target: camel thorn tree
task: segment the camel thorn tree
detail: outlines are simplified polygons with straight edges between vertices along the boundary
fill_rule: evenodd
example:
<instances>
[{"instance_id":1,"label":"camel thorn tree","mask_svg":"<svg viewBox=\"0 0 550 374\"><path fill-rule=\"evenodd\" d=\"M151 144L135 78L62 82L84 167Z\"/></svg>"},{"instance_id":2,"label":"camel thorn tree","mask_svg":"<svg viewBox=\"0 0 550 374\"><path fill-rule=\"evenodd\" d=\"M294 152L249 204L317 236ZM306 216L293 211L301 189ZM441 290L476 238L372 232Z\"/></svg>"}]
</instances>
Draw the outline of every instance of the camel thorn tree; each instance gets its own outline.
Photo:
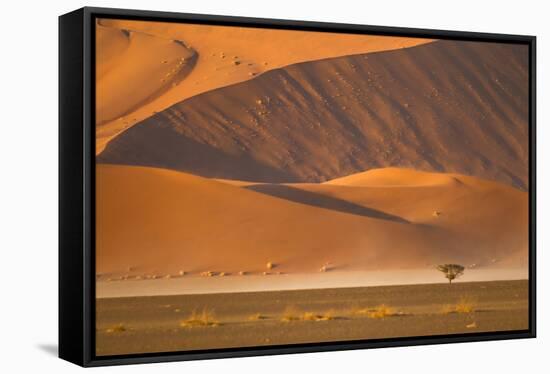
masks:
<instances>
[{"instance_id":1,"label":"camel thorn tree","mask_svg":"<svg viewBox=\"0 0 550 374\"><path fill-rule=\"evenodd\" d=\"M437 266L437 270L441 271L444 275L449 281L449 284L451 284L453 280L463 275L464 271L464 266L457 264L442 264L444 265L439 265Z\"/></svg>"}]
</instances>

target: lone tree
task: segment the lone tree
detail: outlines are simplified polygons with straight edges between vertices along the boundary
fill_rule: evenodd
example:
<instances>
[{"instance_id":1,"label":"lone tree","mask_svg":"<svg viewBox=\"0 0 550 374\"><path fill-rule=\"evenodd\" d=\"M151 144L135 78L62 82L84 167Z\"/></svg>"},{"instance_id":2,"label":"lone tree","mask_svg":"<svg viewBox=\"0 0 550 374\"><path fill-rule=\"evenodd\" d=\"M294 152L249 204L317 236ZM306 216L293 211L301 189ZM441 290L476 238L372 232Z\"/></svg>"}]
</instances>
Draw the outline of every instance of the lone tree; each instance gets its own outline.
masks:
<instances>
[{"instance_id":1,"label":"lone tree","mask_svg":"<svg viewBox=\"0 0 550 374\"><path fill-rule=\"evenodd\" d=\"M455 279L463 275L464 271L464 266L456 264L442 264L444 265L439 265L437 266L437 270L441 271L449 281L449 285Z\"/></svg>"}]
</instances>

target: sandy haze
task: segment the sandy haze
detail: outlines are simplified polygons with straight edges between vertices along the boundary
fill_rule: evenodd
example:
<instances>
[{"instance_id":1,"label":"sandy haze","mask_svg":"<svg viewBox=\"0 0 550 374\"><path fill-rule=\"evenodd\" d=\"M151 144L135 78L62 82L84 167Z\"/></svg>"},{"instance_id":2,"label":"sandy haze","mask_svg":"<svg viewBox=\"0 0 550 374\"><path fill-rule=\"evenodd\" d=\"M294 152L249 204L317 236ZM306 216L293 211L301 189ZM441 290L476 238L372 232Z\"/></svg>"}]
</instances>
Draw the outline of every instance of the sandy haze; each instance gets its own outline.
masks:
<instances>
[{"instance_id":1,"label":"sandy haze","mask_svg":"<svg viewBox=\"0 0 550 374\"><path fill-rule=\"evenodd\" d=\"M200 94L184 100L132 127L112 140L98 158L101 163L126 164L168 168L208 177L269 182L321 182L374 168L397 166L422 170L465 174L498 181L525 190L528 186L528 57L526 45L447 41L436 41L402 49L311 61L272 70L250 80Z\"/></svg>"},{"instance_id":2,"label":"sandy haze","mask_svg":"<svg viewBox=\"0 0 550 374\"><path fill-rule=\"evenodd\" d=\"M197 276L192 274L181 276L177 274L169 278L147 279L136 279L137 269L130 274L127 279L121 279L111 275L111 281L105 281L108 277L100 277L96 284L96 298L140 297L178 295L212 294L293 290L331 289L387 286L392 285L448 284L446 279L431 266L421 269L381 270L362 270L333 271L313 273L274 273L268 276L261 274L248 274L244 276L217 276L209 277ZM464 274L452 283L461 283L509 280L528 280L528 268L524 266L513 268L501 268L492 267L468 268Z\"/></svg>"},{"instance_id":3,"label":"sandy haze","mask_svg":"<svg viewBox=\"0 0 550 374\"><path fill-rule=\"evenodd\" d=\"M98 92L97 151L101 152L108 141L125 129L182 100L204 92L254 78L267 71L295 63L353 54L402 48L429 42L428 39L311 32L220 26L103 19L99 19L97 27L97 50L102 53L114 52L109 65L117 67L109 79L99 79L98 83L102 90ZM98 68L103 69L104 62L101 58L98 62ZM144 101L143 93L150 93ZM117 97L116 102L110 97Z\"/></svg>"},{"instance_id":4,"label":"sandy haze","mask_svg":"<svg viewBox=\"0 0 550 374\"><path fill-rule=\"evenodd\" d=\"M350 270L383 270L413 268L427 268L439 263L456 262L475 267L498 266L512 268L524 266L527 260L527 193L502 184L459 175L433 174L397 169L374 170L348 177L349 185L343 180L322 184L257 184L240 186L179 172L144 167L97 165L97 269L100 280L120 278L178 276L179 271L185 271L187 276L195 276L211 270L211 276L237 276L238 272L261 274L266 270L272 277L280 273L317 273L324 265L327 272ZM384 180L391 180L390 185L380 184ZM272 269L265 268L272 261Z\"/></svg>"}]
</instances>

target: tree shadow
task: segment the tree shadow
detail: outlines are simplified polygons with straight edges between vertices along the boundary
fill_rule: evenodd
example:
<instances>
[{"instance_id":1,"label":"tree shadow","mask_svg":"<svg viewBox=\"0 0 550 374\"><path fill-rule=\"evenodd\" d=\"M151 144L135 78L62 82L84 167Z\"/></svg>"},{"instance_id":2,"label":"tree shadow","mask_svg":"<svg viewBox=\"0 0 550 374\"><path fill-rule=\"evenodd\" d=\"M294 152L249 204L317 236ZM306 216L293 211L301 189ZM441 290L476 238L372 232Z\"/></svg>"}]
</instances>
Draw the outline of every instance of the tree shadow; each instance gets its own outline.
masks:
<instances>
[{"instance_id":1,"label":"tree shadow","mask_svg":"<svg viewBox=\"0 0 550 374\"><path fill-rule=\"evenodd\" d=\"M246 186L245 188L261 193L295 202L331 210L372 218L392 221L400 223L409 223L411 222L399 216L394 215L360 205L344 200L312 192L299 189L288 185L272 184L258 184L256 185Z\"/></svg>"}]
</instances>

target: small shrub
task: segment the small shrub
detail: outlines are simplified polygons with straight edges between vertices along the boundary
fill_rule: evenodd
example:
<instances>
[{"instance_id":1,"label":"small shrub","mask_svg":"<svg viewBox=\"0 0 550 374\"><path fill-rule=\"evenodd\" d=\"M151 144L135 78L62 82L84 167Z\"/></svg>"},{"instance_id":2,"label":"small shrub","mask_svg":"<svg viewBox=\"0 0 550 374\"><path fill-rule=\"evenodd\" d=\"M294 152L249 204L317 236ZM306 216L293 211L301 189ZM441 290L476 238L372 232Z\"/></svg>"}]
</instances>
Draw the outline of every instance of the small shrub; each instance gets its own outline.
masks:
<instances>
[{"instance_id":1,"label":"small shrub","mask_svg":"<svg viewBox=\"0 0 550 374\"><path fill-rule=\"evenodd\" d=\"M281 320L284 322L296 321L300 319L299 314L299 312L293 307L287 307L283 312Z\"/></svg>"},{"instance_id":2,"label":"small shrub","mask_svg":"<svg viewBox=\"0 0 550 374\"><path fill-rule=\"evenodd\" d=\"M259 313L258 313L251 315L248 319L251 321L255 321L268 319L268 317Z\"/></svg>"},{"instance_id":3,"label":"small shrub","mask_svg":"<svg viewBox=\"0 0 550 374\"><path fill-rule=\"evenodd\" d=\"M128 329L121 323L119 323L107 329L106 330L107 333L119 333L126 332Z\"/></svg>"},{"instance_id":4,"label":"small shrub","mask_svg":"<svg viewBox=\"0 0 550 374\"><path fill-rule=\"evenodd\" d=\"M333 311L329 311L323 314L322 314L310 312L304 312L302 316L302 320L307 321L325 321L332 320L334 319L334 315Z\"/></svg>"},{"instance_id":5,"label":"small shrub","mask_svg":"<svg viewBox=\"0 0 550 374\"><path fill-rule=\"evenodd\" d=\"M219 322L216 320L213 312L208 310L205 308L200 314L194 310L189 317L185 320L181 321L180 326L183 327L205 327L210 326L214 327L219 325Z\"/></svg>"},{"instance_id":6,"label":"small shrub","mask_svg":"<svg viewBox=\"0 0 550 374\"><path fill-rule=\"evenodd\" d=\"M456 313L470 313L475 312L475 302L470 298L466 297L462 297L456 304L452 305L447 305L443 307L443 313L445 314Z\"/></svg>"},{"instance_id":7,"label":"small shrub","mask_svg":"<svg viewBox=\"0 0 550 374\"><path fill-rule=\"evenodd\" d=\"M326 321L335 319L334 313L331 309L325 313L316 313L307 311L305 312L301 312L292 307L287 307L283 313L281 320L284 322L299 321Z\"/></svg>"},{"instance_id":8,"label":"small shrub","mask_svg":"<svg viewBox=\"0 0 550 374\"><path fill-rule=\"evenodd\" d=\"M396 309L383 304L373 308L367 308L358 310L356 313L361 315L365 315L369 318L376 319L383 319L383 318L396 316L402 314L398 312L397 313Z\"/></svg>"}]
</instances>

